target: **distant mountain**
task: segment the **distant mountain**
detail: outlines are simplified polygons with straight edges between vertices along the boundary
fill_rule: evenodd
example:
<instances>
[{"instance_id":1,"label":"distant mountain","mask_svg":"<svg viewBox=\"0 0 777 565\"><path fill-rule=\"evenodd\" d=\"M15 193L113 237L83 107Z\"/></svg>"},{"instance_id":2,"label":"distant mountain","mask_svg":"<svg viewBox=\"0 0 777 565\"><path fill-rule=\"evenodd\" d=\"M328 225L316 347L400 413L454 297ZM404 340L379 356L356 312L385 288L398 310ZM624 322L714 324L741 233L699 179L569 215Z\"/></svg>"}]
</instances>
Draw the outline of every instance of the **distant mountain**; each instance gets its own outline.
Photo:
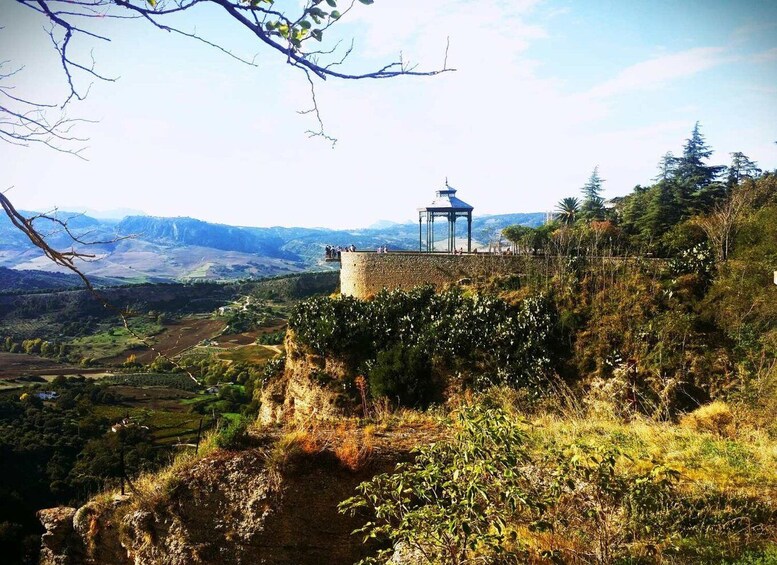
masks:
<instances>
[{"instance_id":1,"label":"distant mountain","mask_svg":"<svg viewBox=\"0 0 777 565\"><path fill-rule=\"evenodd\" d=\"M117 232L127 235L133 234L144 240L162 244L167 243L174 245L191 245L222 250L256 254L268 257L298 260L295 255L281 251L284 240L271 234L261 234L245 228L210 223L188 217L174 218L163 218L143 216L131 216L123 219L117 226Z\"/></svg>"},{"instance_id":2,"label":"distant mountain","mask_svg":"<svg viewBox=\"0 0 777 565\"><path fill-rule=\"evenodd\" d=\"M76 246L77 250L95 255L93 261L79 263L80 268L89 275L99 277L104 283L149 282L199 280L226 280L250 277L263 277L314 269L332 269L337 267L323 261L325 245L354 245L359 249L374 249L385 244L392 250L418 250L418 224L379 222L370 228L347 230L293 227L256 228L217 224L186 217L168 218L145 216L128 216L119 221L98 219L81 214L58 212L58 218L67 219L71 231L84 241L99 241L96 245ZM8 269L45 272L66 271L55 267L4 215L0 215L0 266ZM489 233L512 224L540 226L546 216L542 213L526 213L483 216L475 216L472 228L473 246L481 248ZM72 243L60 225L42 220L37 225L40 231L49 235L49 242L56 248L70 248ZM30 288L39 288L38 283L28 278ZM0 280L0 290L16 287L6 285ZM50 284L60 283L60 279L50 279ZM459 222L460 237L464 229ZM7 272L4 280L12 281Z\"/></svg>"},{"instance_id":3,"label":"distant mountain","mask_svg":"<svg viewBox=\"0 0 777 565\"><path fill-rule=\"evenodd\" d=\"M140 210L126 208L122 208L107 210L96 210L88 208L84 209L85 214L94 218L106 220L121 220L126 217L131 216L146 216L147 214Z\"/></svg>"},{"instance_id":4,"label":"distant mountain","mask_svg":"<svg viewBox=\"0 0 777 565\"><path fill-rule=\"evenodd\" d=\"M368 229L384 229L391 228L399 223L387 220L378 220L369 226Z\"/></svg>"}]
</instances>

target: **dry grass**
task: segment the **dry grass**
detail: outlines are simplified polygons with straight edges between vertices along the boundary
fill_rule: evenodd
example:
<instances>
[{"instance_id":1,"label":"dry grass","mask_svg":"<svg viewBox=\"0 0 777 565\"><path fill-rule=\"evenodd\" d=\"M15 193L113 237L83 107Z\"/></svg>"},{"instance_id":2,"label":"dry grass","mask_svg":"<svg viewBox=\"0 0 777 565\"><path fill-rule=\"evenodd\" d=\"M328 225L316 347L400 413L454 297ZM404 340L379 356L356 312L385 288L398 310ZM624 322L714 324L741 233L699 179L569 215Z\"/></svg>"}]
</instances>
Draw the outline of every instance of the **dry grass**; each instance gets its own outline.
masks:
<instances>
[{"instance_id":1,"label":"dry grass","mask_svg":"<svg viewBox=\"0 0 777 565\"><path fill-rule=\"evenodd\" d=\"M700 432L706 432L714 434L720 437L729 438L733 437L735 433L735 422L734 415L730 407L725 402L717 401L701 407L691 413L684 416L681 420L681 426Z\"/></svg>"},{"instance_id":2,"label":"dry grass","mask_svg":"<svg viewBox=\"0 0 777 565\"><path fill-rule=\"evenodd\" d=\"M370 423L378 432L385 432L400 428L433 429L437 429L446 418L446 411L443 407L431 408L426 411L422 411L401 407L396 409L387 398L376 399L372 404Z\"/></svg>"},{"instance_id":3,"label":"dry grass","mask_svg":"<svg viewBox=\"0 0 777 565\"><path fill-rule=\"evenodd\" d=\"M582 419L545 415L534 419L528 429L533 450L543 451L577 443L598 446L612 445L618 447L624 455L621 463L635 472L640 472L639 461L658 461L680 472L682 489L694 491L712 490L731 495L735 494L770 501L777 501L777 442L762 431L751 429L742 429L730 437L701 433L690 427L639 419L628 422L592 417Z\"/></svg>"},{"instance_id":4,"label":"dry grass","mask_svg":"<svg viewBox=\"0 0 777 565\"><path fill-rule=\"evenodd\" d=\"M322 452L326 446L317 430L317 426L309 425L299 425L287 431L274 443L267 456L266 464L269 471L278 473L301 457L315 455Z\"/></svg>"},{"instance_id":5,"label":"dry grass","mask_svg":"<svg viewBox=\"0 0 777 565\"><path fill-rule=\"evenodd\" d=\"M368 462L373 452L373 439L375 430L374 426L368 426L360 430L355 428L349 427L345 424L341 424L336 431L335 438L334 453L341 465L352 472L356 472L364 468Z\"/></svg>"}]
</instances>

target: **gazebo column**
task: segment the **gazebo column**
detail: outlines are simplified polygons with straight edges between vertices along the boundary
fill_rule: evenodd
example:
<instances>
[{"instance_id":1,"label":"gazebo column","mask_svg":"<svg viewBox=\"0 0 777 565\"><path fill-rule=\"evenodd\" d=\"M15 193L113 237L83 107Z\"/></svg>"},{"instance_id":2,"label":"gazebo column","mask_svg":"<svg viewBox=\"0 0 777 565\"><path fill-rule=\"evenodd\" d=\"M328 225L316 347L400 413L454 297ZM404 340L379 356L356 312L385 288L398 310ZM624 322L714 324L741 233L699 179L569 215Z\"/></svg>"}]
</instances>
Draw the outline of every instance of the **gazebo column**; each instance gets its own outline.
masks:
<instances>
[{"instance_id":1,"label":"gazebo column","mask_svg":"<svg viewBox=\"0 0 777 565\"><path fill-rule=\"evenodd\" d=\"M446 213L447 219L447 252L450 253L451 251L451 232L452 222L451 215L449 212L447 215Z\"/></svg>"},{"instance_id":2,"label":"gazebo column","mask_svg":"<svg viewBox=\"0 0 777 565\"><path fill-rule=\"evenodd\" d=\"M468 212L467 218L468 226L468 253L471 253L471 239L472 217L472 213Z\"/></svg>"},{"instance_id":3,"label":"gazebo column","mask_svg":"<svg viewBox=\"0 0 777 565\"><path fill-rule=\"evenodd\" d=\"M429 214L430 213L426 212L426 236L425 249L427 253L429 250Z\"/></svg>"},{"instance_id":4,"label":"gazebo column","mask_svg":"<svg viewBox=\"0 0 777 565\"><path fill-rule=\"evenodd\" d=\"M451 224L451 251L456 252L456 212L450 215L453 217L453 221Z\"/></svg>"},{"instance_id":5,"label":"gazebo column","mask_svg":"<svg viewBox=\"0 0 777 565\"><path fill-rule=\"evenodd\" d=\"M419 214L419 252L423 251L422 250L422 217L420 212Z\"/></svg>"},{"instance_id":6,"label":"gazebo column","mask_svg":"<svg viewBox=\"0 0 777 565\"><path fill-rule=\"evenodd\" d=\"M428 249L431 251L434 251L434 214L431 214L430 226L431 225L432 226L432 230L430 234L429 235L429 244L432 246Z\"/></svg>"},{"instance_id":7,"label":"gazebo column","mask_svg":"<svg viewBox=\"0 0 777 565\"><path fill-rule=\"evenodd\" d=\"M430 213L426 212L426 219L425 217L426 223L426 234L425 249L427 253L429 250L429 214Z\"/></svg>"}]
</instances>

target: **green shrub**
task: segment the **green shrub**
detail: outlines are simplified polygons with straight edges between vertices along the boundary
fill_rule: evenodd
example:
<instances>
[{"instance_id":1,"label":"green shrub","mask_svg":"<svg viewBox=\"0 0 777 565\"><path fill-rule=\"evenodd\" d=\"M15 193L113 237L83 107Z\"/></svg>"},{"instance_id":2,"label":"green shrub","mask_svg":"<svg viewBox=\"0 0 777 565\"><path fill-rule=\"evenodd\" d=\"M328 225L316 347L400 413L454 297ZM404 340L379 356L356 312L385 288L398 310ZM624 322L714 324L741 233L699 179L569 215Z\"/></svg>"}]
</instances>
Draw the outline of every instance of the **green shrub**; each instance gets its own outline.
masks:
<instances>
[{"instance_id":1,"label":"green shrub","mask_svg":"<svg viewBox=\"0 0 777 565\"><path fill-rule=\"evenodd\" d=\"M777 565L777 545L771 544L760 551L750 551L741 556L737 559L733 561L728 561L720 565Z\"/></svg>"},{"instance_id":2,"label":"green shrub","mask_svg":"<svg viewBox=\"0 0 777 565\"><path fill-rule=\"evenodd\" d=\"M338 355L356 359L356 366L360 362L375 363L379 354L399 344L405 347L416 347L426 352L432 362L442 364L454 362L458 371L472 375L490 375L474 382L480 386L503 384L520 387L533 384L552 369L551 352L555 345L555 311L543 296L528 297L515 306L495 297L480 295L468 296L456 289L438 293L428 286L406 291L382 291L373 300L363 301L348 297L310 299L296 306L288 323L300 342L322 355Z\"/></svg>"},{"instance_id":3,"label":"green shrub","mask_svg":"<svg viewBox=\"0 0 777 565\"><path fill-rule=\"evenodd\" d=\"M215 438L215 443L218 448L229 450L237 450L244 449L247 445L249 436L247 431L249 423L249 419L245 417L241 416L231 421L226 427L219 430Z\"/></svg>"},{"instance_id":4,"label":"green shrub","mask_svg":"<svg viewBox=\"0 0 777 565\"><path fill-rule=\"evenodd\" d=\"M457 433L452 440L418 448L415 462L398 464L394 473L379 475L357 487L360 494L341 503L340 512L368 511L376 517L355 533L364 533L367 537L390 541L391 549L379 551L377 556L360 563L389 563L395 546L401 546L424 556L423 563L463 564L478 551L482 555L499 553L507 537L506 521L516 509L537 510L539 503L528 496L523 487L523 476L520 469L526 458L523 433L509 421L503 411L475 406L462 409L456 421Z\"/></svg>"},{"instance_id":5,"label":"green shrub","mask_svg":"<svg viewBox=\"0 0 777 565\"><path fill-rule=\"evenodd\" d=\"M391 400L396 400L401 406L426 407L432 401L435 393L435 388L432 381L432 367L430 357L419 347L403 347L399 343L386 350L378 353L376 361L369 372L368 377L371 395L375 398L386 397Z\"/></svg>"}]
</instances>

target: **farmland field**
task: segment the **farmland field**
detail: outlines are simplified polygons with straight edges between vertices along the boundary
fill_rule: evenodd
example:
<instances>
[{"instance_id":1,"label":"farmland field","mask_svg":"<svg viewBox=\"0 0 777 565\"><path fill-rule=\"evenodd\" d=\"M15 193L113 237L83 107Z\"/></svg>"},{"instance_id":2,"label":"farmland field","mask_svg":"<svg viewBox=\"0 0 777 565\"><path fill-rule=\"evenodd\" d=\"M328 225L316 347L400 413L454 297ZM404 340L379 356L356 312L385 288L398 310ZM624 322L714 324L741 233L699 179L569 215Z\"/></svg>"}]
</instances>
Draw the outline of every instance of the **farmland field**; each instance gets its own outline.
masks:
<instances>
[{"instance_id":1,"label":"farmland field","mask_svg":"<svg viewBox=\"0 0 777 565\"><path fill-rule=\"evenodd\" d=\"M259 365L274 357L279 354L280 350L276 346L254 345L248 345L236 348L217 354L220 359Z\"/></svg>"},{"instance_id":2,"label":"farmland field","mask_svg":"<svg viewBox=\"0 0 777 565\"><path fill-rule=\"evenodd\" d=\"M51 371L66 371L71 372L79 369L78 368L46 358L35 355L31 355L20 353L10 353L0 351L0 379L13 378L31 374L47 374Z\"/></svg>"},{"instance_id":3,"label":"farmland field","mask_svg":"<svg viewBox=\"0 0 777 565\"><path fill-rule=\"evenodd\" d=\"M196 345L206 339L213 338L224 328L223 321L206 318L186 318L182 320L166 325L165 329L155 337L154 348L168 356L173 357ZM136 349L126 350L122 353L102 359L102 362L110 364L119 364L125 361L129 354L134 354L138 363L150 363L158 356L155 352L139 344Z\"/></svg>"}]
</instances>

